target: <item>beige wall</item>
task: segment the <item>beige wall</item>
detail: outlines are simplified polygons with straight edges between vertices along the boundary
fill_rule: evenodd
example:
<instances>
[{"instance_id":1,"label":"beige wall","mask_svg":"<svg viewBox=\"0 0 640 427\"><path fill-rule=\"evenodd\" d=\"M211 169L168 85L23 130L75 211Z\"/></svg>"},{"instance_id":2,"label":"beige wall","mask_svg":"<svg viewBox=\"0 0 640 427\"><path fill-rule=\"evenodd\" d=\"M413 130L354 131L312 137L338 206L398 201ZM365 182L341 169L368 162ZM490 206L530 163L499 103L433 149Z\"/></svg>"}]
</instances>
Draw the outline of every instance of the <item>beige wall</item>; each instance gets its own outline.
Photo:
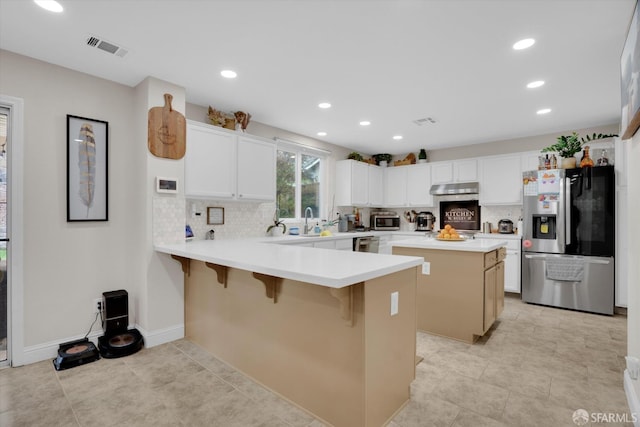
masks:
<instances>
[{"instance_id":1,"label":"beige wall","mask_svg":"<svg viewBox=\"0 0 640 427\"><path fill-rule=\"evenodd\" d=\"M441 161L512 153L538 150L556 143L556 138L560 135L567 135L575 131L581 136L590 135L594 133L613 134L619 134L619 123L590 128L570 130L543 135L471 145L451 148L447 149L431 150L427 151L429 162Z\"/></svg>"},{"instance_id":2,"label":"beige wall","mask_svg":"<svg viewBox=\"0 0 640 427\"><path fill-rule=\"evenodd\" d=\"M134 140L131 130L134 126L132 114L133 94L131 88L108 81L0 50L0 93L24 99L24 261L24 340L25 348L86 333L94 318L92 306L93 300L100 297L103 291L119 289L131 290L127 277L126 261L127 253L125 243L129 237L128 221L131 212L122 199L136 197L130 184L132 171L129 165L130 147ZM102 120L109 122L109 222L66 223L66 114Z\"/></svg>"}]
</instances>

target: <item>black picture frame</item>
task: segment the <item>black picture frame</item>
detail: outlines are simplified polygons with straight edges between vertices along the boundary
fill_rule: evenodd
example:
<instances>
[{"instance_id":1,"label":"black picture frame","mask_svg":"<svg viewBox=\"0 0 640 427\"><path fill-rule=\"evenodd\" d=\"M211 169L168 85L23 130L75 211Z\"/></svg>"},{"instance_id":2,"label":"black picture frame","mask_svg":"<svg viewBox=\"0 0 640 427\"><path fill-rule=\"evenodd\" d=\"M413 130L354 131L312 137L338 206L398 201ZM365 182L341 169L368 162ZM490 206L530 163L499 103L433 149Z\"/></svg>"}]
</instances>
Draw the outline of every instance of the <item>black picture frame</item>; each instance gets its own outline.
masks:
<instances>
[{"instance_id":1,"label":"black picture frame","mask_svg":"<svg viewBox=\"0 0 640 427\"><path fill-rule=\"evenodd\" d=\"M108 122L79 116L67 115L67 222L92 221L108 221Z\"/></svg>"},{"instance_id":2,"label":"black picture frame","mask_svg":"<svg viewBox=\"0 0 640 427\"><path fill-rule=\"evenodd\" d=\"M631 138L637 131L640 127L640 8L637 0L636 2L624 45L621 57L621 120L620 133L623 140Z\"/></svg>"}]
</instances>

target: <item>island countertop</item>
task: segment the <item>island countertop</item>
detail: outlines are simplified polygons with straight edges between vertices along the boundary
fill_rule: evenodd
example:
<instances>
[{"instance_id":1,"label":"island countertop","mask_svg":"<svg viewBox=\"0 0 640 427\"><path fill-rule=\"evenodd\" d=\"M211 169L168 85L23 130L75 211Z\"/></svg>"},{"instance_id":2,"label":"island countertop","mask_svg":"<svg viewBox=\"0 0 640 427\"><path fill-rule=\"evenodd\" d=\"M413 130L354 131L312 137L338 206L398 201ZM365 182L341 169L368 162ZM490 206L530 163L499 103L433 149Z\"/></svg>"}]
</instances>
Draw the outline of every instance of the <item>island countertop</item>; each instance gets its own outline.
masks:
<instances>
[{"instance_id":1,"label":"island countertop","mask_svg":"<svg viewBox=\"0 0 640 427\"><path fill-rule=\"evenodd\" d=\"M431 249L455 251L482 252L488 252L502 247L507 246L507 241L498 239L467 239L463 241L441 241L434 238L425 237L394 241L389 242L391 246L414 248Z\"/></svg>"},{"instance_id":2,"label":"island countertop","mask_svg":"<svg viewBox=\"0 0 640 427\"><path fill-rule=\"evenodd\" d=\"M154 247L156 251L182 257L298 281L334 288L340 288L371 279L400 271L420 265L424 260L419 257L390 255L360 252L350 252L326 249L274 244L249 239L245 240L208 240L169 244L159 244Z\"/></svg>"}]
</instances>

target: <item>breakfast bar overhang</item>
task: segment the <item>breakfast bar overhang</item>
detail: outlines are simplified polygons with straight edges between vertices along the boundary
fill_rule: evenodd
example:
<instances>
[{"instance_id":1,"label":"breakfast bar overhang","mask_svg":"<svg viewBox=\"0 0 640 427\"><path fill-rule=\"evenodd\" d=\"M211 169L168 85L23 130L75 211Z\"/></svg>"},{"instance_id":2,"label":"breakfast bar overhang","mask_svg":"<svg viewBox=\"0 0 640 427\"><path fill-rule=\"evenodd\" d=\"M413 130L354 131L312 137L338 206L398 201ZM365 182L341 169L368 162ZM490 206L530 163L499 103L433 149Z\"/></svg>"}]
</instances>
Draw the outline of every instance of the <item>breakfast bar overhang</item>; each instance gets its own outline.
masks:
<instances>
[{"instance_id":1,"label":"breakfast bar overhang","mask_svg":"<svg viewBox=\"0 0 640 427\"><path fill-rule=\"evenodd\" d=\"M321 419L335 426L380 426L386 424L409 400L411 383L415 376L416 338L416 289L418 270L423 258L341 251L284 245L227 241L198 241L155 246L156 251L168 254L181 263L185 276L185 334L187 338L268 388Z\"/></svg>"}]
</instances>

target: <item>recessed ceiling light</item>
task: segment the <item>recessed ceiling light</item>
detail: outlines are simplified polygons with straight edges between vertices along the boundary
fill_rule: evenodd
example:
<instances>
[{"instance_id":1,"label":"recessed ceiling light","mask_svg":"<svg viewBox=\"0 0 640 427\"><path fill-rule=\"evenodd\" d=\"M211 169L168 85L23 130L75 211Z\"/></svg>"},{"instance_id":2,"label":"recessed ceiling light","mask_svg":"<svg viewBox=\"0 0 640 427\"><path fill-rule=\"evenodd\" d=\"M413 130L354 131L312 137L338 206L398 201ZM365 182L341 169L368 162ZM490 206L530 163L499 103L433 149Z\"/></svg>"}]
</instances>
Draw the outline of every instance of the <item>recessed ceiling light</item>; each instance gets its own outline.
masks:
<instances>
[{"instance_id":1,"label":"recessed ceiling light","mask_svg":"<svg viewBox=\"0 0 640 427\"><path fill-rule=\"evenodd\" d=\"M541 109L536 112L538 115L542 115L547 114L551 112L551 109L549 108L543 108L545 109Z\"/></svg>"},{"instance_id":2,"label":"recessed ceiling light","mask_svg":"<svg viewBox=\"0 0 640 427\"><path fill-rule=\"evenodd\" d=\"M367 126L371 124L370 121L361 121L358 123L362 126Z\"/></svg>"},{"instance_id":3,"label":"recessed ceiling light","mask_svg":"<svg viewBox=\"0 0 640 427\"><path fill-rule=\"evenodd\" d=\"M535 40L531 38L526 38L528 39L524 39L517 42L513 45L513 49L518 50L520 50L528 48L532 46L535 42Z\"/></svg>"},{"instance_id":4,"label":"recessed ceiling light","mask_svg":"<svg viewBox=\"0 0 640 427\"><path fill-rule=\"evenodd\" d=\"M321 131L316 133L318 134L316 135L321 136L326 136L327 134L327 132Z\"/></svg>"},{"instance_id":5,"label":"recessed ceiling light","mask_svg":"<svg viewBox=\"0 0 640 427\"><path fill-rule=\"evenodd\" d=\"M235 71L231 70L224 70L220 73L223 77L231 79L234 78L238 77L237 76L237 74Z\"/></svg>"},{"instance_id":6,"label":"recessed ceiling light","mask_svg":"<svg viewBox=\"0 0 640 427\"><path fill-rule=\"evenodd\" d=\"M527 84L527 88L537 88L542 86L546 83L544 81L540 80L538 81L534 81Z\"/></svg>"},{"instance_id":7,"label":"recessed ceiling light","mask_svg":"<svg viewBox=\"0 0 640 427\"><path fill-rule=\"evenodd\" d=\"M318 107L322 109L327 109L331 107L331 104L327 102L323 102L319 104L318 103Z\"/></svg>"},{"instance_id":8,"label":"recessed ceiling light","mask_svg":"<svg viewBox=\"0 0 640 427\"><path fill-rule=\"evenodd\" d=\"M393 136L393 139L396 140L402 140L403 138L404 137L400 135L397 135Z\"/></svg>"},{"instance_id":9,"label":"recessed ceiling light","mask_svg":"<svg viewBox=\"0 0 640 427\"><path fill-rule=\"evenodd\" d=\"M34 0L35 3L39 6L49 11L59 13L63 11L63 7L57 1L53 0Z\"/></svg>"}]
</instances>

